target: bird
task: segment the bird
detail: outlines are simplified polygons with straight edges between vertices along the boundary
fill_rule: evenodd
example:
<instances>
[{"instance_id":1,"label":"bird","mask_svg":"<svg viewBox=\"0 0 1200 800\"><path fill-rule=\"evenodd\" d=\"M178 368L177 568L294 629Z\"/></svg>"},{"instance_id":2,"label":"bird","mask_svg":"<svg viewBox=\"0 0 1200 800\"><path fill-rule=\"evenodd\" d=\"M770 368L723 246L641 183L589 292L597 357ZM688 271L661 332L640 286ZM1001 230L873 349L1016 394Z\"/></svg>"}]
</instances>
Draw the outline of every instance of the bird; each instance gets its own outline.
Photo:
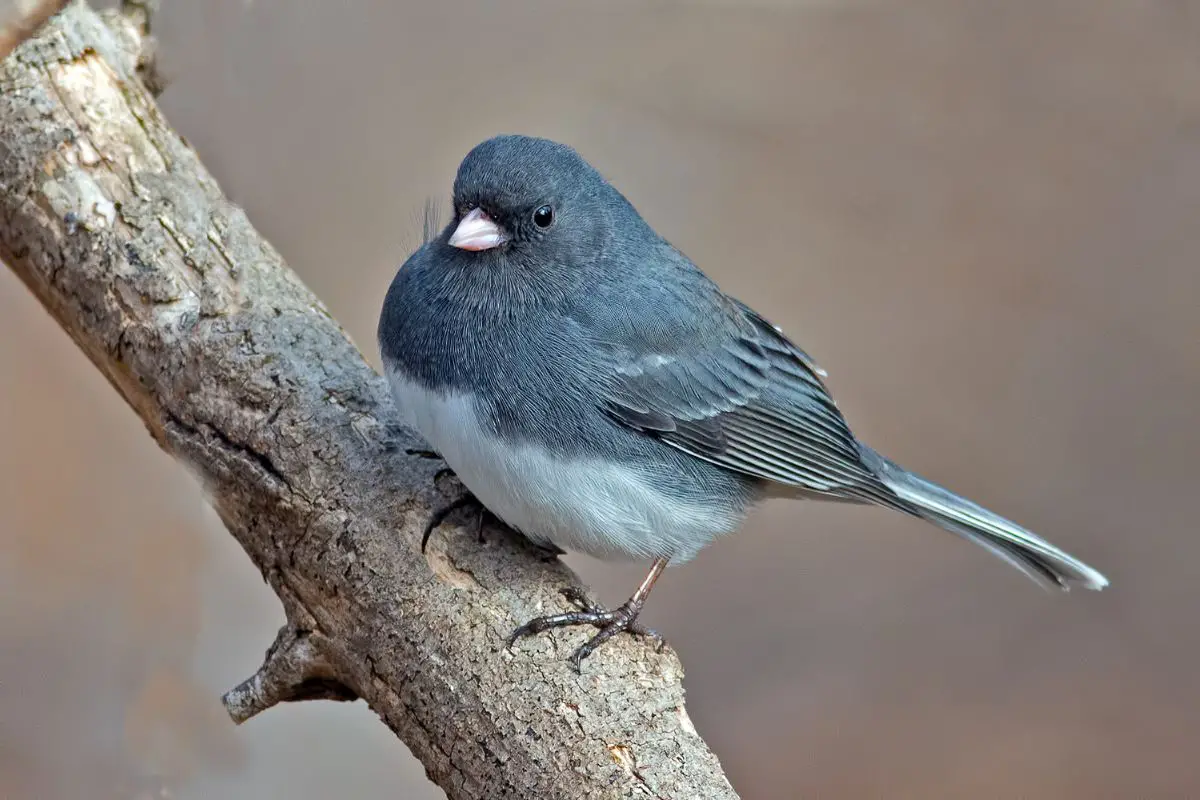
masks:
<instances>
[{"instance_id":1,"label":"bird","mask_svg":"<svg viewBox=\"0 0 1200 800\"><path fill-rule=\"evenodd\" d=\"M589 625L598 629L569 659L577 669L600 645L623 631L652 634L637 621L648 595L665 569L691 560L708 542L737 530L751 508L769 498L812 499L876 505L926 520L991 552L1043 586L1066 590L1075 584L1098 591L1109 583L1104 575L1034 533L889 460L856 438L826 385L826 373L776 325L724 291L680 250L654 231L631 202L575 149L546 138L505 133L476 144L462 160L453 183L452 217L440 232L435 225L396 273L383 302L377 332L382 364L395 403L407 424L420 434L485 509L550 553L581 552L601 559L650 561L647 577L625 603L611 611L591 601L577 588L564 591L577 610L533 619L512 631L506 643L562 626ZM441 516L435 514L422 539L422 549Z\"/></svg>"}]
</instances>

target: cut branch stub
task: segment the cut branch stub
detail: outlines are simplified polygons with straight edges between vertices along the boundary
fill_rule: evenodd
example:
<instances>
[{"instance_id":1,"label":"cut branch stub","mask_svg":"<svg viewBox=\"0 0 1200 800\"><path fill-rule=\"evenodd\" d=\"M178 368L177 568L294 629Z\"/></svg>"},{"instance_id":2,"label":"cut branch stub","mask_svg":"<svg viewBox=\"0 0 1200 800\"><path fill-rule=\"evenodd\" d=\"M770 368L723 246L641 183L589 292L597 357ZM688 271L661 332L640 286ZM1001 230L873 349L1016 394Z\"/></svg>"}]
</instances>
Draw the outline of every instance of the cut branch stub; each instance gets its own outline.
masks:
<instances>
[{"instance_id":1,"label":"cut branch stub","mask_svg":"<svg viewBox=\"0 0 1200 800\"><path fill-rule=\"evenodd\" d=\"M267 652L262 665L254 675L225 694L222 700L231 718L240 724L279 703L319 699L339 701L355 701L359 696L341 683L332 665L321 651L322 639L318 633L297 630L290 625L284 625Z\"/></svg>"}]
</instances>

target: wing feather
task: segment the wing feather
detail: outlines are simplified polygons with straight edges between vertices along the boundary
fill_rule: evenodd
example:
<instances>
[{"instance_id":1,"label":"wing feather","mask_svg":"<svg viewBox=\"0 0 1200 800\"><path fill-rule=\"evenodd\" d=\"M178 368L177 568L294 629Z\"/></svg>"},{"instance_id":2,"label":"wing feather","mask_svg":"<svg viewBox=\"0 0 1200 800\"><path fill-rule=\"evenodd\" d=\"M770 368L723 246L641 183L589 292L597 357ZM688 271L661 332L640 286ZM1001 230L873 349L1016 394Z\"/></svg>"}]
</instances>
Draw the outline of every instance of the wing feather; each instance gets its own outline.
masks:
<instances>
[{"instance_id":1,"label":"wing feather","mask_svg":"<svg viewBox=\"0 0 1200 800\"><path fill-rule=\"evenodd\" d=\"M748 475L817 492L888 502L894 500L863 461L859 445L822 381L824 373L813 359L788 340L781 330L743 304L732 301L730 334L718 343L688 351L646 354L633 358L625 351L614 352L611 380L602 387L604 410L619 422L709 462Z\"/></svg>"}]
</instances>

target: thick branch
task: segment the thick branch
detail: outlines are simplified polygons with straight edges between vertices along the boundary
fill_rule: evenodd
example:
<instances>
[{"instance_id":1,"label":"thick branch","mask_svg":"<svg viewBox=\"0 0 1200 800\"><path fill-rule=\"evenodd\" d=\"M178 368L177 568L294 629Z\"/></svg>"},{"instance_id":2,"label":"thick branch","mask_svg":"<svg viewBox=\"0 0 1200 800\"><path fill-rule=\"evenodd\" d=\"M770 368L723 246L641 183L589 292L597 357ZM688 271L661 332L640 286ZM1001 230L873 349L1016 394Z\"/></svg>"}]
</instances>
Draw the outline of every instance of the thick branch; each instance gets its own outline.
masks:
<instances>
[{"instance_id":1,"label":"thick branch","mask_svg":"<svg viewBox=\"0 0 1200 800\"><path fill-rule=\"evenodd\" d=\"M446 496L432 484L437 464L404 455L418 441L398 427L384 386L326 310L221 192L194 154L166 124L136 73L140 49L134 24L107 26L82 4L74 3L0 65L0 255L130 404L162 447L189 465L203 481L220 516L284 603L289 622L257 675L225 697L231 715L242 720L281 701L308 697L363 698L425 764L428 773L452 798L736 797L716 761L687 719L677 657L625 636L592 657L578 676L564 660L587 631L557 632L503 651L504 635L533 615L565 606L557 592L576 578L562 566L542 564L520 540L493 529L481 545L470 528L439 533L424 557L417 544L421 523Z\"/></svg>"}]
</instances>

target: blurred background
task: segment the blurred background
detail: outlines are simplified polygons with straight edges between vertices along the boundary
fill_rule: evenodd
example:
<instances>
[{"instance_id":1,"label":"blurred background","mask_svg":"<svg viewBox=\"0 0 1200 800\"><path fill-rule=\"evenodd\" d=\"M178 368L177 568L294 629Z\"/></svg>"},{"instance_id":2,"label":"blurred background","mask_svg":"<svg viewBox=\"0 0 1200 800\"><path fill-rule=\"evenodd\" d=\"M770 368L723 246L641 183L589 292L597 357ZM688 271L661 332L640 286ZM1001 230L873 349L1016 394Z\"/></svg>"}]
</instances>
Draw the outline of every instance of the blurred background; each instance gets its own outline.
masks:
<instances>
[{"instance_id":1,"label":"blurred background","mask_svg":"<svg viewBox=\"0 0 1200 800\"><path fill-rule=\"evenodd\" d=\"M767 2L315 2L212 0L167 3L157 23L169 87L160 102L231 196L330 307L374 363L377 310L394 271L418 241L423 199L447 196L458 161L475 142L500 131L538 134L570 142L612 179L657 227L729 290L781 325L829 371L831 386L860 437L899 461L1035 529L1108 574L1114 586L1102 594L1049 595L997 560L931 527L881 510L777 503L660 583L646 614L683 656L690 713L744 798L838 797L1165 798L1200 794L1200 543L1195 522L1200 385L1200 2L1175 0L803 0ZM363 704L282 706L238 729L225 720L218 695L255 670L283 615L274 596L210 511L188 475L155 448L139 422L9 273L0 274L0 798L150 798L163 784L177 798L442 797L419 766ZM624 600L643 570L568 558L607 601Z\"/></svg>"}]
</instances>

